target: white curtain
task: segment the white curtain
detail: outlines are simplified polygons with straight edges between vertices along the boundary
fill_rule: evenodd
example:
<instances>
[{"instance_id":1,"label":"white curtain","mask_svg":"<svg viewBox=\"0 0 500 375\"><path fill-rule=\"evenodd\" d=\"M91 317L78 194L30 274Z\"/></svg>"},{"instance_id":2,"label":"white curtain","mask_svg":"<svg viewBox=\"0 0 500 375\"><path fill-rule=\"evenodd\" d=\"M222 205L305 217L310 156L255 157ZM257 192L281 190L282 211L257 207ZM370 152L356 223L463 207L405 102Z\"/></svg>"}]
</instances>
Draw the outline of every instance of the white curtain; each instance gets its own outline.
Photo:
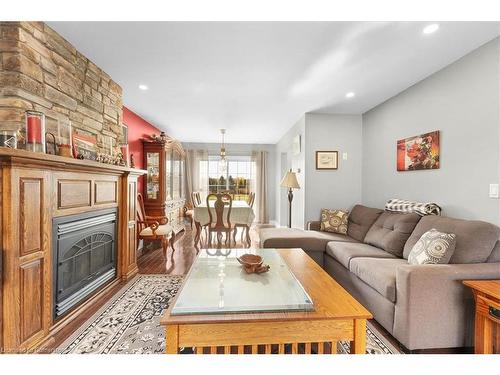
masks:
<instances>
[{"instance_id":1,"label":"white curtain","mask_svg":"<svg viewBox=\"0 0 500 375\"><path fill-rule=\"evenodd\" d=\"M254 206L256 219L257 223L266 224L270 223L269 222L267 191L268 180L267 165L267 158L268 154L267 151L254 151L252 154L252 170L251 174L252 178L251 185L251 190L256 193Z\"/></svg>"},{"instance_id":2,"label":"white curtain","mask_svg":"<svg viewBox=\"0 0 500 375\"><path fill-rule=\"evenodd\" d=\"M197 150L191 149L186 151L186 192L186 198L188 202L192 204L191 197L191 192L200 192L202 200L206 197L208 189L208 152L205 150Z\"/></svg>"}]
</instances>

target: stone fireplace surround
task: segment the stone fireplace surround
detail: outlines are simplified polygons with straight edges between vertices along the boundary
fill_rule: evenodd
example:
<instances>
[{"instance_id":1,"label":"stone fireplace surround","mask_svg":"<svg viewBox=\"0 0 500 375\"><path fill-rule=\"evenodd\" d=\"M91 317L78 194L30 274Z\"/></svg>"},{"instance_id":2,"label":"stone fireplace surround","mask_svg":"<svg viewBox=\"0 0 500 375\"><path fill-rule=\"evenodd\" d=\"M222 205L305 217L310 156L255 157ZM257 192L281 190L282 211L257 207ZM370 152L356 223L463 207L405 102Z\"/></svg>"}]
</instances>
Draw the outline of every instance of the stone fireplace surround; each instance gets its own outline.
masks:
<instances>
[{"instance_id":1,"label":"stone fireplace surround","mask_svg":"<svg viewBox=\"0 0 500 375\"><path fill-rule=\"evenodd\" d=\"M15 130L22 129L25 119L26 110L42 111L46 117L46 131L57 135L58 122L67 124L71 121L73 131L94 136L100 151L109 151L109 142L106 137L111 137L115 146L122 136L123 108L121 87L107 74L91 61L80 53L77 49L43 22L0 22L0 130Z\"/></svg>"}]
</instances>

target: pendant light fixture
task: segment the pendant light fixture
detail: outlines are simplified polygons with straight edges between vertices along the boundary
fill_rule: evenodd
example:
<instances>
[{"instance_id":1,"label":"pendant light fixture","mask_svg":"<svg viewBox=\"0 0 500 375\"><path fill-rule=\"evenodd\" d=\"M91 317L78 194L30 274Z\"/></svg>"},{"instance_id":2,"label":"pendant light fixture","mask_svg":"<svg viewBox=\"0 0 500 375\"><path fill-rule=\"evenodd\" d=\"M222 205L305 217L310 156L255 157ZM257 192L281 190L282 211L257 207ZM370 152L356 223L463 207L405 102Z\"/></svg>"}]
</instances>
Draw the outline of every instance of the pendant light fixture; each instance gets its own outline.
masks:
<instances>
[{"instance_id":1,"label":"pendant light fixture","mask_svg":"<svg viewBox=\"0 0 500 375\"><path fill-rule=\"evenodd\" d=\"M225 135L226 129L220 129L221 135L220 157L219 164L219 173L221 176L225 176L227 169L226 149L225 148Z\"/></svg>"}]
</instances>

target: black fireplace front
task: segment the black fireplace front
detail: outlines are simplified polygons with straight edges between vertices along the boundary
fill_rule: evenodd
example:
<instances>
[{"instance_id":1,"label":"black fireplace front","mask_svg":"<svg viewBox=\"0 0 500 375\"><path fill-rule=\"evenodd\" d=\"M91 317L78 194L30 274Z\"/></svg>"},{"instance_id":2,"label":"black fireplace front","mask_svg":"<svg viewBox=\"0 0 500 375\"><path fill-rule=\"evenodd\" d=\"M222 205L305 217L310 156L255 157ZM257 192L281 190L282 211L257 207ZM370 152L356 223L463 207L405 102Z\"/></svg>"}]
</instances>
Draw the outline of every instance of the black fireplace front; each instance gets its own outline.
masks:
<instances>
[{"instance_id":1,"label":"black fireplace front","mask_svg":"<svg viewBox=\"0 0 500 375\"><path fill-rule=\"evenodd\" d=\"M115 278L116 274L116 252L117 214L116 209L110 209L56 218L53 221L53 235L54 293L54 318L59 318L107 282Z\"/></svg>"}]
</instances>

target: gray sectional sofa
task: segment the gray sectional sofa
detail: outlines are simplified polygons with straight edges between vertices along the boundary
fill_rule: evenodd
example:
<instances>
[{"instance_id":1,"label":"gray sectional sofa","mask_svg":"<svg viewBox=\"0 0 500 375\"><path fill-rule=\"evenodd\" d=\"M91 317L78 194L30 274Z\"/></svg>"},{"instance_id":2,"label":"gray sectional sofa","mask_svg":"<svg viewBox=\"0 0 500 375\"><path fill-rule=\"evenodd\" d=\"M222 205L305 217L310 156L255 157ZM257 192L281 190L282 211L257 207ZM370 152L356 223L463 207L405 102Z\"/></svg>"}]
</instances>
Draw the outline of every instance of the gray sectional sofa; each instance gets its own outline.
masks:
<instances>
[{"instance_id":1,"label":"gray sectional sofa","mask_svg":"<svg viewBox=\"0 0 500 375\"><path fill-rule=\"evenodd\" d=\"M465 347L473 345L474 307L472 293L460 281L467 279L500 279L500 228L487 222L462 220L439 216L419 216L413 213L397 213L356 205L349 214L347 235L319 231L319 222L308 222L308 230L281 228L260 229L261 246L265 248L301 248L318 263L338 282L367 308L371 311L375 319L405 347L409 350L437 348ZM445 232L457 234L456 247L449 264L435 265L412 265L407 262L408 254L421 235L432 228Z\"/></svg>"}]
</instances>

